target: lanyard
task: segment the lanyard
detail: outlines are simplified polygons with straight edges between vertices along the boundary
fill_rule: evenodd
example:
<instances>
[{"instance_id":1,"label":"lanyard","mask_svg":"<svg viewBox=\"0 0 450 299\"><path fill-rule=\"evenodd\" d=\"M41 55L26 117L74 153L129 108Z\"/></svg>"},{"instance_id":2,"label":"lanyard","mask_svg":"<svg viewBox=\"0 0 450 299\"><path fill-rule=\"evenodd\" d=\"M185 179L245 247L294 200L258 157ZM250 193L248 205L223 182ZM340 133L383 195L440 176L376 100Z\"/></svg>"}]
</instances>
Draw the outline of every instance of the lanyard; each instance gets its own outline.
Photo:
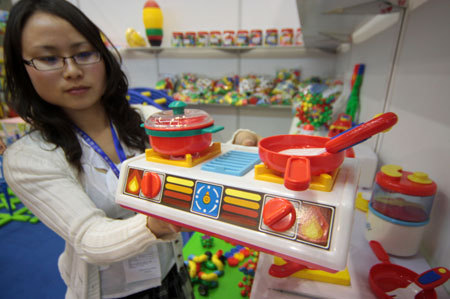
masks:
<instances>
[{"instance_id":1,"label":"lanyard","mask_svg":"<svg viewBox=\"0 0 450 299\"><path fill-rule=\"evenodd\" d=\"M73 126L77 132L91 147L93 149L102 157L104 161L108 163L117 178L119 178L119 171L114 163L101 148L93 139L82 130L75 125ZM121 162L126 161L126 156L111 122L110 123L110 127L112 135L115 148Z\"/></svg>"}]
</instances>

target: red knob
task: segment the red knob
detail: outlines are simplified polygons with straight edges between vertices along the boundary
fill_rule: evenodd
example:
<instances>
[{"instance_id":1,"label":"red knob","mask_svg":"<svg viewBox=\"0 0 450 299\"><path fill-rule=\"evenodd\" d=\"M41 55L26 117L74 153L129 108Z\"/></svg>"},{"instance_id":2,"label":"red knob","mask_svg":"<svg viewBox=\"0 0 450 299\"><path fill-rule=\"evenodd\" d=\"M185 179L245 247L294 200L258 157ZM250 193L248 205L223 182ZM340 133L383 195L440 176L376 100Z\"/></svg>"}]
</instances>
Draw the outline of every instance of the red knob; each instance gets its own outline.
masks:
<instances>
[{"instance_id":1,"label":"red knob","mask_svg":"<svg viewBox=\"0 0 450 299\"><path fill-rule=\"evenodd\" d=\"M149 198L153 198L157 196L159 194L161 187L161 180L158 174L153 172L145 172L143 178L141 182L141 190L143 195Z\"/></svg>"},{"instance_id":2,"label":"red knob","mask_svg":"<svg viewBox=\"0 0 450 299\"><path fill-rule=\"evenodd\" d=\"M296 212L294 207L291 202L283 198L273 198L264 205L263 218L264 223L272 229L272 230L281 232L285 231L289 229L294 225L296 218Z\"/></svg>"}]
</instances>

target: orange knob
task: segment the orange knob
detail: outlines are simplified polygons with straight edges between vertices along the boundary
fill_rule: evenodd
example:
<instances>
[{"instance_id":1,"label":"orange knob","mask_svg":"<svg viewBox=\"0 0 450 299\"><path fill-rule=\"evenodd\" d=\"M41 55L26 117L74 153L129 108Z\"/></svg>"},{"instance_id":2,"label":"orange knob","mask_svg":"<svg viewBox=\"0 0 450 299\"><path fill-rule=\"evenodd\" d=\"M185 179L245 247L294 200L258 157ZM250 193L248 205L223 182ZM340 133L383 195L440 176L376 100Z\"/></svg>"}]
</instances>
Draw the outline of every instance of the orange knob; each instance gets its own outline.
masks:
<instances>
[{"instance_id":1,"label":"orange knob","mask_svg":"<svg viewBox=\"0 0 450 299\"><path fill-rule=\"evenodd\" d=\"M153 172L145 172L141 184L141 190L143 195L149 198L153 198L157 196L159 194L161 187L161 180L158 174Z\"/></svg>"},{"instance_id":2,"label":"orange knob","mask_svg":"<svg viewBox=\"0 0 450 299\"><path fill-rule=\"evenodd\" d=\"M281 232L285 231L289 229L294 225L296 218L296 212L294 207L291 202L283 198L273 198L265 204L263 214L263 222L273 230Z\"/></svg>"}]
</instances>

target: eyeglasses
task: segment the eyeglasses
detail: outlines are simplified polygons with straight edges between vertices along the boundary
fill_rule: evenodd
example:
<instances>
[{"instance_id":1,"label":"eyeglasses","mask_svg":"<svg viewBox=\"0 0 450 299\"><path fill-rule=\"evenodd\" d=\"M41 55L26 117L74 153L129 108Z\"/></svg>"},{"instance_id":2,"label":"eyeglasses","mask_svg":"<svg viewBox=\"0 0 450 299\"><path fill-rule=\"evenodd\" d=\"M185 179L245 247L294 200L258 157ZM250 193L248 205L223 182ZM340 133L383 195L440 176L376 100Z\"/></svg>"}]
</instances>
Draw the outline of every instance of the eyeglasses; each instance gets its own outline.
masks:
<instances>
[{"instance_id":1,"label":"eyeglasses","mask_svg":"<svg viewBox=\"0 0 450 299\"><path fill-rule=\"evenodd\" d=\"M24 63L35 68L36 70L43 71L49 71L53 70L62 69L66 63L66 59L73 59L76 64L81 65L87 65L96 63L101 60L101 54L96 51L85 51L76 54L72 56L64 57L53 55L54 56L37 57L30 60L23 60Z\"/></svg>"}]
</instances>

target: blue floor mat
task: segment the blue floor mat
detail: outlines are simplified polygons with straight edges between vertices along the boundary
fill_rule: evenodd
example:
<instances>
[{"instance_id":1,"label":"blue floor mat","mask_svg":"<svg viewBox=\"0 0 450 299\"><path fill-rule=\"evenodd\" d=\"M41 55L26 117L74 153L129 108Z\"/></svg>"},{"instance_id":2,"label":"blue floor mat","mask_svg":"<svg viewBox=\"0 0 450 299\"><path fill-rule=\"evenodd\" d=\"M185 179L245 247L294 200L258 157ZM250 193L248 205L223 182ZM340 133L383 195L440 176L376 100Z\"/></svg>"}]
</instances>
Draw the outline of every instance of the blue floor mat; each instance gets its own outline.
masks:
<instances>
[{"instance_id":1,"label":"blue floor mat","mask_svg":"<svg viewBox=\"0 0 450 299\"><path fill-rule=\"evenodd\" d=\"M64 298L66 290L66 286L60 276L57 266L57 262L59 255L64 251L64 241L41 222L34 223L26 222L12 221L0 227L0 238L1 242L0 261L1 268L0 275L0 298L26 299L33 298L47 299Z\"/></svg>"}]
</instances>

